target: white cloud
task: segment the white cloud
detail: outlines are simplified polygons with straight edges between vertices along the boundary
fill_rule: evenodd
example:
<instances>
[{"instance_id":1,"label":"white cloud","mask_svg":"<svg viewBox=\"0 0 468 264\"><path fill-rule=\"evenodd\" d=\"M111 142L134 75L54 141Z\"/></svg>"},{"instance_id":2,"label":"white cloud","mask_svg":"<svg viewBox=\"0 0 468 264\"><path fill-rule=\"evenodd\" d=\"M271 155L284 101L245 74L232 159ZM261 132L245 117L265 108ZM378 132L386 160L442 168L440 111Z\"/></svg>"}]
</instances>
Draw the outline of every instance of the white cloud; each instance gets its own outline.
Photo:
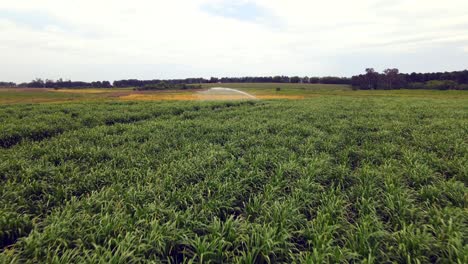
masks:
<instances>
[{"instance_id":1,"label":"white cloud","mask_svg":"<svg viewBox=\"0 0 468 264\"><path fill-rule=\"evenodd\" d=\"M293 1L271 0L242 1L252 3L271 19L276 19L277 23L266 23L251 19L233 19L233 14L240 14L230 10L229 16L209 14L200 7L212 4L222 8L224 1L196 0L153 1L147 0L125 1L121 0L81 1L47 0L0 0L0 67L5 70L0 78L6 80L25 81L40 75L51 78L62 75L76 79L89 80L99 78L115 79L135 77L144 78L165 78L222 75L267 75L282 74L315 75L343 75L362 71L360 61L344 62L343 58L357 53L363 58L374 56L383 63L397 61L406 66L405 59L412 60L411 54L426 54L436 56L430 52L445 46L448 52L454 52L453 46L466 51L468 40L466 29L468 25L468 2L463 0L436 1L432 0L382 1L341 1L335 0L321 1L297 0ZM39 28L11 16L2 19L2 10L13 10L16 15L40 12L43 26ZM444 62L441 66L460 67L467 57L447 56L451 61ZM424 71L428 69L424 62L416 68L408 68L407 71ZM91 74L87 71L87 66L98 71ZM397 60L388 61L390 56L399 56ZM374 62L366 59L362 64ZM436 54L440 59L445 54Z\"/></svg>"}]
</instances>

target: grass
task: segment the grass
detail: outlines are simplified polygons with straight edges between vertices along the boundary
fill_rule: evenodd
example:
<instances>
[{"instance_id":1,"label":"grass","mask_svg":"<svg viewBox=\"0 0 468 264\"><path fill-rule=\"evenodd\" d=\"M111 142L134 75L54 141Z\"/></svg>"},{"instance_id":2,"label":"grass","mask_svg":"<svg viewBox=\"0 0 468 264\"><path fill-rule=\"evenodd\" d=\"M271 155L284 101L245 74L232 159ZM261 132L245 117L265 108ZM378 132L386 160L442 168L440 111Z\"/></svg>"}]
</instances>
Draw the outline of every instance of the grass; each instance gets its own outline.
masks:
<instances>
[{"instance_id":1,"label":"grass","mask_svg":"<svg viewBox=\"0 0 468 264\"><path fill-rule=\"evenodd\" d=\"M133 90L124 88L114 89L62 89L58 90L38 88L0 88L0 104L13 104L36 103L57 103L72 102L95 101L114 101L120 98L115 94L125 93L123 94L129 93Z\"/></svg>"},{"instance_id":2,"label":"grass","mask_svg":"<svg viewBox=\"0 0 468 264\"><path fill-rule=\"evenodd\" d=\"M60 102L74 100L83 100L84 96L80 95L76 95L62 94L50 92L23 91L12 90L0 89L0 104L4 104L27 103L52 102Z\"/></svg>"},{"instance_id":3,"label":"grass","mask_svg":"<svg viewBox=\"0 0 468 264\"><path fill-rule=\"evenodd\" d=\"M62 89L58 90L48 89L30 89L0 88L0 104L46 103L84 102L135 101L181 101L206 100L198 94L199 89L193 90L174 90L137 92L129 88L93 89ZM384 91L386 90L363 90L353 91L350 86L346 85L316 84L293 84L263 83L239 83L217 84L203 84L202 88L207 89L220 86L237 89L251 94L262 100L267 99L298 99L311 98L319 96L340 96L363 97L403 97L426 98L453 99L467 99L468 95L465 91L449 90L451 91L428 90L406 90L408 89ZM233 98L213 98L219 100L232 100L237 97L231 96ZM279 92L276 88L280 88Z\"/></svg>"},{"instance_id":4,"label":"grass","mask_svg":"<svg viewBox=\"0 0 468 264\"><path fill-rule=\"evenodd\" d=\"M61 90L37 89L32 90L32 89L25 90L17 89L4 89L0 88L0 105L13 104L25 104L48 103L82 102L85 101L105 101L112 100L112 98L108 98L109 93L88 93L78 90L71 90L67 92L62 92Z\"/></svg>"},{"instance_id":5,"label":"grass","mask_svg":"<svg viewBox=\"0 0 468 264\"><path fill-rule=\"evenodd\" d=\"M266 100L233 102L135 102L84 102L4 105L0 107L0 134L3 144L0 150L0 263L42 262L71 263L197 262L276 263L358 262L367 263L468 263L467 193L468 153L467 142L468 100L464 93L442 93L404 90L341 96L326 94L301 100Z\"/></svg>"}]
</instances>

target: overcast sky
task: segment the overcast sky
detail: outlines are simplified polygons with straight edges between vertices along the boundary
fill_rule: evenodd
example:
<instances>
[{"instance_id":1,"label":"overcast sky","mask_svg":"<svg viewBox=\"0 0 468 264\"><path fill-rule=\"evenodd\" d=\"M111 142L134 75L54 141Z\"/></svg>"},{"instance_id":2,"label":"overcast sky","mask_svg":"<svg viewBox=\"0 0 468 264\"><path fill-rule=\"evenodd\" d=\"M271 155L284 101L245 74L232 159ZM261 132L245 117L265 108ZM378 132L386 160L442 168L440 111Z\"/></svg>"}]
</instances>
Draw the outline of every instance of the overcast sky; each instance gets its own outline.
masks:
<instances>
[{"instance_id":1,"label":"overcast sky","mask_svg":"<svg viewBox=\"0 0 468 264\"><path fill-rule=\"evenodd\" d=\"M150 79L223 76L266 76L277 75L322 76L328 75L347 76L363 72L365 67L373 67L379 71L389 67L397 67L403 72L424 72L462 70L468 68L468 0L355 0L328 0L324 1L302 0L258 0L246 1L224 0L81 0L0 0L0 80L22 82L38 77L54 79L61 78L84 81L125 79L129 78Z\"/></svg>"}]
</instances>

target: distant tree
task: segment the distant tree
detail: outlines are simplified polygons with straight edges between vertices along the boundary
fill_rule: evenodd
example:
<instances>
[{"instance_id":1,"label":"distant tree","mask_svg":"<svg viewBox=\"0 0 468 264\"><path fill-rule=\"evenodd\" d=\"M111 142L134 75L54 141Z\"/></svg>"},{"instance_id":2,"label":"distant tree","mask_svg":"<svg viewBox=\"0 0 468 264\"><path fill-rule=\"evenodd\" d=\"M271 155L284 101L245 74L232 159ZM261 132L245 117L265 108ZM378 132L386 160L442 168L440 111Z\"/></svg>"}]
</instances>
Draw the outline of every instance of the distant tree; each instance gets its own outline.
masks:
<instances>
[{"instance_id":1,"label":"distant tree","mask_svg":"<svg viewBox=\"0 0 468 264\"><path fill-rule=\"evenodd\" d=\"M366 74L353 76L352 75L351 82L353 89L361 88L359 89L397 89L401 88L414 89L439 89L443 90L450 89L457 89L464 90L468 88L468 70L461 71L447 72L421 73L415 73L407 74L399 73L398 69L392 68L384 70L383 74L380 74L372 68L366 69Z\"/></svg>"},{"instance_id":2,"label":"distant tree","mask_svg":"<svg viewBox=\"0 0 468 264\"><path fill-rule=\"evenodd\" d=\"M197 85L193 84L189 85L182 83L171 83L163 81L157 84L148 84L141 87L135 87L134 90L177 90L196 89L200 89L202 85Z\"/></svg>"},{"instance_id":3,"label":"distant tree","mask_svg":"<svg viewBox=\"0 0 468 264\"><path fill-rule=\"evenodd\" d=\"M45 81L44 88L54 88L55 86L55 81L50 79L46 79Z\"/></svg>"},{"instance_id":4,"label":"distant tree","mask_svg":"<svg viewBox=\"0 0 468 264\"><path fill-rule=\"evenodd\" d=\"M366 72L366 76L365 74L367 85L367 89L375 89L377 88L378 74L374 69L375 68L366 68L365 70Z\"/></svg>"},{"instance_id":5,"label":"distant tree","mask_svg":"<svg viewBox=\"0 0 468 264\"><path fill-rule=\"evenodd\" d=\"M112 86L110 82L108 81L103 81L102 84L103 87L101 88L111 88Z\"/></svg>"},{"instance_id":6,"label":"distant tree","mask_svg":"<svg viewBox=\"0 0 468 264\"><path fill-rule=\"evenodd\" d=\"M433 81L428 81L426 84L426 88L429 89L447 90L450 89L457 89L458 83L454 81L450 80L431 80Z\"/></svg>"},{"instance_id":7,"label":"distant tree","mask_svg":"<svg viewBox=\"0 0 468 264\"><path fill-rule=\"evenodd\" d=\"M295 76L291 77L282 75L274 76L221 77L223 78L211 77L210 79L198 78L175 79L161 80L157 79L147 80L130 79L124 80L115 80L112 85L109 81L101 81L89 82L65 80L61 78L57 80L44 80L37 78L30 82L18 84L6 82L0 82L0 86L6 86L29 87L40 88L44 87L53 88L83 88L90 87L99 88L122 87L155 87L163 89L165 85L159 86L157 84L164 83L173 85L178 84L191 84L214 83L220 82L225 83L246 83L250 82L255 83L312 83L335 84L351 84L354 89L395 89L399 88L418 89L424 88L429 89L468 89L468 70L449 72L417 73L406 74L400 73L398 69L394 68L385 69L382 74L375 71L374 68L366 68L364 74L356 75L350 78L330 76L320 77L301 77ZM445 81L443 82L432 82L430 81Z\"/></svg>"},{"instance_id":8,"label":"distant tree","mask_svg":"<svg viewBox=\"0 0 468 264\"><path fill-rule=\"evenodd\" d=\"M352 79L347 78L337 77L330 76L326 76L326 77L319 78L319 83L328 84L350 84L351 80Z\"/></svg>"},{"instance_id":9,"label":"distant tree","mask_svg":"<svg viewBox=\"0 0 468 264\"><path fill-rule=\"evenodd\" d=\"M16 85L16 83L12 82L0 82L0 87L15 87Z\"/></svg>"},{"instance_id":10,"label":"distant tree","mask_svg":"<svg viewBox=\"0 0 468 264\"><path fill-rule=\"evenodd\" d=\"M301 82L301 78L297 76L293 76L295 77L291 77L290 80L291 83L300 83Z\"/></svg>"},{"instance_id":11,"label":"distant tree","mask_svg":"<svg viewBox=\"0 0 468 264\"><path fill-rule=\"evenodd\" d=\"M27 87L34 88L43 88L45 84L45 83L42 79L38 78L35 79L29 83L28 82Z\"/></svg>"},{"instance_id":12,"label":"distant tree","mask_svg":"<svg viewBox=\"0 0 468 264\"><path fill-rule=\"evenodd\" d=\"M461 72L460 71L457 77L457 79L458 83L463 84L468 84L468 70L465 70Z\"/></svg>"},{"instance_id":13,"label":"distant tree","mask_svg":"<svg viewBox=\"0 0 468 264\"><path fill-rule=\"evenodd\" d=\"M386 85L389 89L393 89L395 84L397 83L398 79L399 70L395 68L392 69L388 68L383 71L385 75Z\"/></svg>"},{"instance_id":14,"label":"distant tree","mask_svg":"<svg viewBox=\"0 0 468 264\"><path fill-rule=\"evenodd\" d=\"M320 82L320 78L318 77L310 77L309 79L309 83L319 83Z\"/></svg>"},{"instance_id":15,"label":"distant tree","mask_svg":"<svg viewBox=\"0 0 468 264\"><path fill-rule=\"evenodd\" d=\"M282 81L282 80L281 76L274 76L272 80L274 83L281 83Z\"/></svg>"}]
</instances>

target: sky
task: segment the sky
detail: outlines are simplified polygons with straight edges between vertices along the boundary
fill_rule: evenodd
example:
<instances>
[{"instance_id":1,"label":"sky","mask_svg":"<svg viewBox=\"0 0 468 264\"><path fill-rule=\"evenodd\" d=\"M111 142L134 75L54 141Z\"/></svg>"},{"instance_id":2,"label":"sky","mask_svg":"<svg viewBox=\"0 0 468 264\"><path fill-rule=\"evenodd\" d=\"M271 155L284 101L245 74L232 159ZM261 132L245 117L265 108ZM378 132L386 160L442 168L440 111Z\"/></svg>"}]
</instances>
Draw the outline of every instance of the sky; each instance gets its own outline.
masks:
<instances>
[{"instance_id":1,"label":"sky","mask_svg":"<svg viewBox=\"0 0 468 264\"><path fill-rule=\"evenodd\" d=\"M312 0L167 0L163 1L157 0L0 0L0 81L25 82L35 78L83 80L156 79L199 77L223 77L288 75L293 76L350 76L364 72L365 68L372 67L379 71L388 68L399 68L401 72L426 72L464 70L468 68L468 0L361 0L357 1L341 0L316 1Z\"/></svg>"}]
</instances>

